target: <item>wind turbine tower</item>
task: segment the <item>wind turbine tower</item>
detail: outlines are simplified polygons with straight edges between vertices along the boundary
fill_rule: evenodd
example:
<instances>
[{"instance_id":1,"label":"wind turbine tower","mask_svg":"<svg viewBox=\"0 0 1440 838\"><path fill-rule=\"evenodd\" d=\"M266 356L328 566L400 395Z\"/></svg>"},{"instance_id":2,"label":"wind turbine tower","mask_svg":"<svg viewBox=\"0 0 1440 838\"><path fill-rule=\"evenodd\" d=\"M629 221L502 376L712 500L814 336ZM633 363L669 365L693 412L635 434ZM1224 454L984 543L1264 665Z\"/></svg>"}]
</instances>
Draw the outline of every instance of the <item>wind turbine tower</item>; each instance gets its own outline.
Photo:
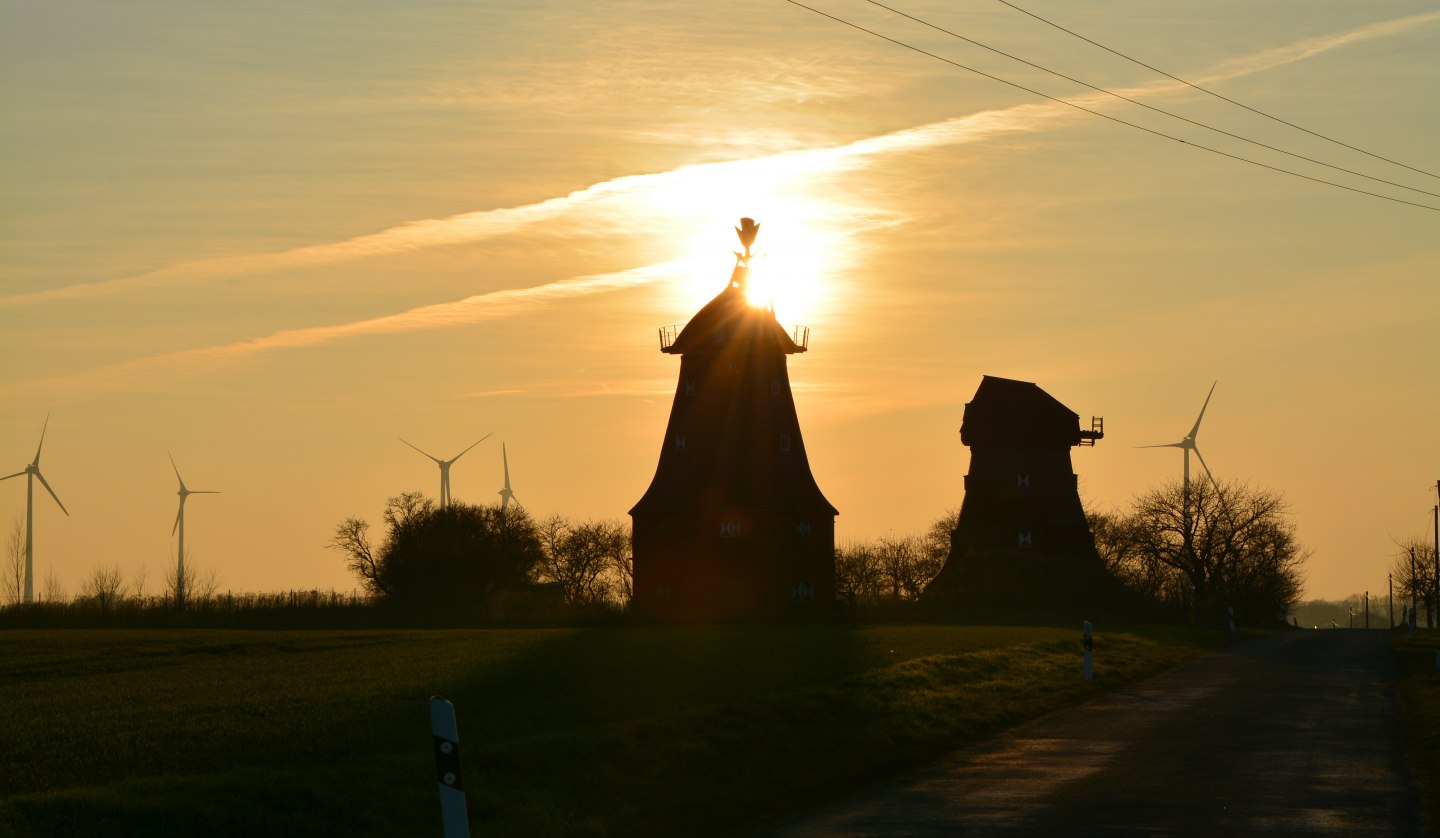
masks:
<instances>
[{"instance_id":1,"label":"wind turbine tower","mask_svg":"<svg viewBox=\"0 0 1440 838\"><path fill-rule=\"evenodd\" d=\"M501 499L501 507L502 511L506 509L508 505L514 498L514 494L511 488L510 478L508 470L508 455L504 443L502 443L502 458L504 470L504 486L499 492Z\"/></svg>"},{"instance_id":2,"label":"wind turbine tower","mask_svg":"<svg viewBox=\"0 0 1440 838\"><path fill-rule=\"evenodd\" d=\"M434 461L440 467L440 508L445 509L451 504L449 473L450 467L467 452L489 437L492 433L487 433L486 435L447 461L434 456L401 438L400 441L410 447Z\"/></svg>"},{"instance_id":3,"label":"wind turbine tower","mask_svg":"<svg viewBox=\"0 0 1440 838\"><path fill-rule=\"evenodd\" d=\"M189 495L205 493L220 493L214 490L190 490L186 487L172 456L168 453L179 484L179 506L175 523L172 529L172 536L178 531L178 543L176 585L176 602L177 608L183 608L185 601L185 594L186 590L184 565L185 557L185 535L184 518L185 502Z\"/></svg>"},{"instance_id":4,"label":"wind turbine tower","mask_svg":"<svg viewBox=\"0 0 1440 838\"><path fill-rule=\"evenodd\" d=\"M45 434L48 424L47 414L36 454L32 462L23 470L0 479L5 480L23 475L27 476L26 533L23 603L32 604L34 600L33 569L33 483L37 477L68 518L68 512L39 469L39 462Z\"/></svg>"}]
</instances>

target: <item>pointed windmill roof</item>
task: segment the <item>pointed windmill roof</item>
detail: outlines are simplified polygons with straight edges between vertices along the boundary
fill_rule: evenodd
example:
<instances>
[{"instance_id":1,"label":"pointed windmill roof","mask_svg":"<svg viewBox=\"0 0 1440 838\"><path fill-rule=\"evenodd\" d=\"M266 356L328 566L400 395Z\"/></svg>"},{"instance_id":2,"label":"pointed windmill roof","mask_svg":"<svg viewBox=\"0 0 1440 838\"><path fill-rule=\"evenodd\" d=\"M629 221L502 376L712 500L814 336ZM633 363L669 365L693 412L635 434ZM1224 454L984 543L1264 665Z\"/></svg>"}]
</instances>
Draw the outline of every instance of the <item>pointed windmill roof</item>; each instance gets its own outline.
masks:
<instances>
[{"instance_id":1,"label":"pointed windmill roof","mask_svg":"<svg viewBox=\"0 0 1440 838\"><path fill-rule=\"evenodd\" d=\"M992 444L1009 445L1078 445L1081 439L1078 415L1034 383L985 375L975 395L965 408L961 431L962 443L968 446Z\"/></svg>"},{"instance_id":2,"label":"pointed windmill roof","mask_svg":"<svg viewBox=\"0 0 1440 838\"><path fill-rule=\"evenodd\" d=\"M797 344L780 324L770 308L752 305L747 298L745 289L750 268L742 264L737 264L725 288L693 316L671 345L662 350L671 354L687 354L693 352L715 352L730 350L792 354L806 351L804 347Z\"/></svg>"}]
</instances>

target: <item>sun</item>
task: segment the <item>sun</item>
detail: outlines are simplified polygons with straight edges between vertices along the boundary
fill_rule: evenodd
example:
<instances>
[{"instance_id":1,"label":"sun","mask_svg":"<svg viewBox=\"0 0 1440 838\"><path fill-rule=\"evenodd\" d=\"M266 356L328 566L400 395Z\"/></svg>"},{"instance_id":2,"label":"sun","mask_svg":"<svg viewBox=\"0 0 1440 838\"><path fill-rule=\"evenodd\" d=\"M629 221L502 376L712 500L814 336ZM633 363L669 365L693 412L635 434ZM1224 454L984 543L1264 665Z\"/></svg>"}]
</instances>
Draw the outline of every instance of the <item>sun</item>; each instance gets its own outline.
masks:
<instances>
[{"instance_id":1,"label":"sun","mask_svg":"<svg viewBox=\"0 0 1440 838\"><path fill-rule=\"evenodd\" d=\"M676 290L686 307L693 313L723 290L735 264L735 254L744 250L734 231L743 216L754 219L761 227L753 247L747 299L753 306L771 307L783 325L808 324L829 303L827 281L834 266L834 249L845 237L829 227L834 224L837 209L815 195L815 174L785 158L771 157L717 165L699 165L674 171L665 186L648 191L643 211L664 218L663 226L672 232L675 255L686 264L683 281Z\"/></svg>"},{"instance_id":2,"label":"sun","mask_svg":"<svg viewBox=\"0 0 1440 838\"><path fill-rule=\"evenodd\" d=\"M826 280L832 257L833 237L806 220L813 217L812 208L795 201L783 206L773 200L742 214L756 220L761 227L752 252L746 298L751 305L762 308L772 308L779 320L792 325L807 323L826 302ZM736 261L736 254L744 251L733 230L742 215L705 218L687 247L690 268L687 272L685 294L693 308L698 308L722 290Z\"/></svg>"}]
</instances>

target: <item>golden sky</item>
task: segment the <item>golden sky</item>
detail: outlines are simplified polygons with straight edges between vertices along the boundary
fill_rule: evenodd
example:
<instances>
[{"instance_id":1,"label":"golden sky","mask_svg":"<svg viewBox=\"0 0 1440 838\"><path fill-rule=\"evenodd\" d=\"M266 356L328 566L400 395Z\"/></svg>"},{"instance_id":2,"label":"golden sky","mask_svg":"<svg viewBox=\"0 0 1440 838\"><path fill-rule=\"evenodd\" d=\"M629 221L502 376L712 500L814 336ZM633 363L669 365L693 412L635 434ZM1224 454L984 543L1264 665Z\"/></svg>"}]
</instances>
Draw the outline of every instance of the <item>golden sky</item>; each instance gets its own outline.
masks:
<instances>
[{"instance_id":1,"label":"golden sky","mask_svg":"<svg viewBox=\"0 0 1440 838\"><path fill-rule=\"evenodd\" d=\"M0 471L23 469L50 414L41 469L72 515L37 497L36 583L52 572L72 594L97 564L147 572L154 593L174 552L175 459L190 488L222 491L186 503L191 564L216 570L222 589L352 588L339 556L323 548L338 520L354 514L378 521L386 497L408 489L437 492L438 470L396 437L446 458L493 431L452 469L453 495L476 503L496 500L505 442L516 496L536 515L623 518L653 474L679 364L659 351L656 327L681 324L728 279L736 218L754 216L779 320L811 327L811 351L789 361L806 444L818 483L837 508L840 540L916 532L963 499L962 410L984 373L1033 381L1082 415L1104 415L1107 438L1073 456L1086 501L1105 510L1180 474L1180 451L1135 448L1180 439L1218 379L1198 443L1214 474L1285 493L1309 549L1307 595L1383 592L1394 539L1427 533L1440 467L1440 213L1279 174L1073 109L885 42L780 0L750 0L704 8L688 3L94 3L0 3ZM1440 173L1440 14L1430 2L1031 2L1019 5L1154 66L1310 129L1420 169ZM860 0L816 0L814 6L943 57L1175 138L1359 189L1440 208L1440 179L1347 150L1221 102L1055 30L994 0L910 2L896 8L1078 79L1248 138L1387 181L1385 185L1216 134L1009 61ZM0 483L0 524L25 513L23 479Z\"/></svg>"}]
</instances>

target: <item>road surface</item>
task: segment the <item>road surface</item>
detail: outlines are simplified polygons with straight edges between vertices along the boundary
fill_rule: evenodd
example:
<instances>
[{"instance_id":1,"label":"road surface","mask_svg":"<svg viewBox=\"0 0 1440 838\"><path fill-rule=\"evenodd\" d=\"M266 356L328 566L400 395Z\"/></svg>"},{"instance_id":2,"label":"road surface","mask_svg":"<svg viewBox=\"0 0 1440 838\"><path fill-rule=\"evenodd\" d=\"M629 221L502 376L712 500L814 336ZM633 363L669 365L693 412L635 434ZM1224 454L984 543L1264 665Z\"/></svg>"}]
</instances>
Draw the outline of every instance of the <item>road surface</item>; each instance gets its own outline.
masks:
<instances>
[{"instance_id":1,"label":"road surface","mask_svg":"<svg viewBox=\"0 0 1440 838\"><path fill-rule=\"evenodd\" d=\"M1297 631L1238 645L1121 692L1039 720L845 800L803 814L764 831L774 838L849 836L1077 835L1337 836L1435 834L1422 815L1419 792L1404 750L1387 630Z\"/></svg>"}]
</instances>

